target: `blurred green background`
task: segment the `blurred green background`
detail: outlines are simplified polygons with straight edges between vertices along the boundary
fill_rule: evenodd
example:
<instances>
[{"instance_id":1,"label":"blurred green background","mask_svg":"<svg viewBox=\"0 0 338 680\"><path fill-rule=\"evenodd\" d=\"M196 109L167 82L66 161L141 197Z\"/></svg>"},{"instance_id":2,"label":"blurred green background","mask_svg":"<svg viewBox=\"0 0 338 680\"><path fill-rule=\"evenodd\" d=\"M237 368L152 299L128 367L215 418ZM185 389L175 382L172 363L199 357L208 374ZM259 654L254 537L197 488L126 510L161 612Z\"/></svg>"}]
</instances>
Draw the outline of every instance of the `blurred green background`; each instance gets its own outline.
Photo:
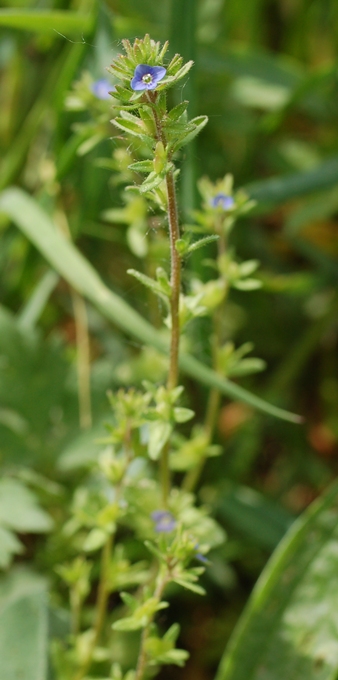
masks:
<instances>
[{"instance_id":1,"label":"blurred green background","mask_svg":"<svg viewBox=\"0 0 338 680\"><path fill-rule=\"evenodd\" d=\"M130 249L130 237L121 219L112 224L104 220L103 211L122 207L121 180L117 179L119 141L105 110L77 111L65 107L66 96L84 71L94 80L107 76L105 69L120 49L121 39L144 35L148 31L154 40L170 40L170 50L195 61L194 69L175 97L189 99L191 115L208 114L210 123L181 160L180 200L182 221L200 204L195 181L206 173L213 181L231 171L238 186L258 201L252 213L239 224L232 241L240 258L259 258L263 288L246 295L235 291L228 306L229 337L239 344L250 339L255 345L255 355L267 361L267 371L241 381L241 385L275 404L304 416L304 425L294 425L252 411L249 407L223 399L216 440L225 448L223 456L209 464L200 492L202 500L212 503L230 538L222 554L216 555L209 577L210 597L190 606L184 642L196 655L184 673L185 680L212 677L212 671L253 584L267 558L291 522L330 482L337 470L338 410L338 221L338 3L331 0L177 0L43 1L11 0L0 4L0 189L15 185L23 188L74 241L108 286L157 326L158 310L126 273L128 267L140 267L137 248ZM94 431L79 427L74 309L76 300L68 285L52 271L40 253L3 210L0 216L0 459L3 471L46 475L49 479L71 485L83 460L95 454L93 443L108 412L106 390L139 382L145 375L160 376L163 361L113 326L94 305L87 305L90 337L91 389ZM160 237L156 237L156 219L150 216L146 229L150 229L152 245L147 261L148 272L166 254ZM209 363L203 321L190 334L190 346L197 358ZM186 381L198 417L202 415L207 390ZM188 266L201 268L199 259Z\"/></svg>"}]
</instances>

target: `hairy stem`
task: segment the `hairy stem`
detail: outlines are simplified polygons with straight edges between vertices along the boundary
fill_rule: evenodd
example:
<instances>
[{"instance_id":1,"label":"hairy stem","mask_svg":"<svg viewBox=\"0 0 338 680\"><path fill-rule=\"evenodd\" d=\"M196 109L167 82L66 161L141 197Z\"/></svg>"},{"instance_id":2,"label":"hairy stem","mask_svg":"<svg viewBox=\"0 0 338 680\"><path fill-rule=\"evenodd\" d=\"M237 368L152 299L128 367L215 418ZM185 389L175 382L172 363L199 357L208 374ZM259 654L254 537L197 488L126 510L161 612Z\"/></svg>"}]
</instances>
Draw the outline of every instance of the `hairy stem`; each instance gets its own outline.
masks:
<instances>
[{"instance_id":1,"label":"hairy stem","mask_svg":"<svg viewBox=\"0 0 338 680\"><path fill-rule=\"evenodd\" d=\"M212 388L209 394L205 419L204 424L204 429L206 436L206 445L210 444L212 441L217 421L221 399L221 392L216 388ZM222 318L223 308L219 307L215 311L213 315L212 357L212 367L216 373L219 369L218 364L218 349L222 341L222 326L221 322ZM183 480L182 487L187 491L192 492L196 488L204 467L206 457L204 456L195 467L188 472ZM217 222L215 226L215 231L219 234L218 247L218 256L223 255L226 251L226 240L222 222Z\"/></svg>"},{"instance_id":2,"label":"hairy stem","mask_svg":"<svg viewBox=\"0 0 338 680\"><path fill-rule=\"evenodd\" d=\"M176 243L180 236L178 213L176 194L174 173L172 169L166 176L167 199L168 205L168 218L170 245L171 267L170 281L171 287L170 309L171 315L171 333L169 363L167 386L168 390L172 390L177 386L178 380L178 367L180 332L179 305L181 282L181 259L176 247ZM170 487L169 450L169 443L162 449L161 460L161 475L163 502L166 508ZM157 138L162 143L164 148L166 148L166 140L161 121L156 108L156 95L152 95L148 92L148 100L153 106L153 112Z\"/></svg>"},{"instance_id":3,"label":"hairy stem","mask_svg":"<svg viewBox=\"0 0 338 680\"><path fill-rule=\"evenodd\" d=\"M176 242L180 237L177 206L174 177L172 171L167 174L166 181L168 201L168 213L171 259L171 297L170 301L171 313L171 332L170 361L167 385L168 389L172 389L176 387L178 380L178 368L179 346L180 334L179 311L179 303L181 280L181 260L178 252L176 248Z\"/></svg>"}]
</instances>

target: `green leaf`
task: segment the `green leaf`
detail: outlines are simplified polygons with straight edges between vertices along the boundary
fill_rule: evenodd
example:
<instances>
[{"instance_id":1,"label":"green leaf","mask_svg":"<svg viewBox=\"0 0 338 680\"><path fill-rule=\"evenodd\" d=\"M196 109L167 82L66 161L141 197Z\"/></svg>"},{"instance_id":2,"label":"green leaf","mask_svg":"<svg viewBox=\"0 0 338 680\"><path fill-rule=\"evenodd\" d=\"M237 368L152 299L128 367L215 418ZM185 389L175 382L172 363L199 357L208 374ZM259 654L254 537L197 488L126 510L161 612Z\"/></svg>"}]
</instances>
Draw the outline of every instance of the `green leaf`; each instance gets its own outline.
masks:
<instances>
[{"instance_id":1,"label":"green leaf","mask_svg":"<svg viewBox=\"0 0 338 680\"><path fill-rule=\"evenodd\" d=\"M58 231L49 217L36 202L20 189L10 188L0 194L0 210L10 217L53 267L79 292L89 299L100 312L123 330L144 343L154 347L167 355L168 349L167 344L160 333L156 330L123 300L105 286L98 274L75 246ZM300 417L268 403L237 385L223 378L188 354L180 353L180 367L187 374L211 387L217 387L223 394L243 402L273 416L298 423L303 421Z\"/></svg>"},{"instance_id":2,"label":"green leaf","mask_svg":"<svg viewBox=\"0 0 338 680\"><path fill-rule=\"evenodd\" d=\"M174 410L174 418L176 422L181 423L186 422L190 420L194 417L195 413L194 411L188 408L180 407L175 407Z\"/></svg>"},{"instance_id":3,"label":"green leaf","mask_svg":"<svg viewBox=\"0 0 338 680\"><path fill-rule=\"evenodd\" d=\"M0 482L0 523L8 528L15 530L22 533L27 532L41 533L48 531L52 528L52 521L50 516L41 508L38 505L35 495L20 482L17 480L4 478Z\"/></svg>"},{"instance_id":4,"label":"green leaf","mask_svg":"<svg viewBox=\"0 0 338 680\"><path fill-rule=\"evenodd\" d=\"M337 502L338 486L337 481L325 495L310 506L300 519L295 522L275 552L256 585L248 605L231 640L216 676L216 680L282 680L289 678L299 680L335 680L338 670L337 617L338 584L337 580L338 560L337 546L338 534L338 515Z\"/></svg>"},{"instance_id":5,"label":"green leaf","mask_svg":"<svg viewBox=\"0 0 338 680\"><path fill-rule=\"evenodd\" d=\"M179 142L173 144L173 148L176 149L180 148L191 142L202 130L208 122L208 117L204 115L195 118L189 121L189 127L192 127L191 131L183 135Z\"/></svg>"},{"instance_id":6,"label":"green leaf","mask_svg":"<svg viewBox=\"0 0 338 680\"><path fill-rule=\"evenodd\" d=\"M218 240L220 236L216 235L211 235L203 238L193 243L187 248L187 252L190 253L208 244Z\"/></svg>"},{"instance_id":7,"label":"green leaf","mask_svg":"<svg viewBox=\"0 0 338 680\"><path fill-rule=\"evenodd\" d=\"M271 552L274 550L294 521L294 517L281 506L273 502L255 490L248 487L228 482L220 486L218 497L215 504L215 509L218 517L222 519L226 526L229 526L251 543Z\"/></svg>"},{"instance_id":8,"label":"green leaf","mask_svg":"<svg viewBox=\"0 0 338 680\"><path fill-rule=\"evenodd\" d=\"M172 426L168 423L159 421L155 421L148 424L149 432L149 438L148 447L149 457L153 460L157 460L164 446L167 442L170 436L172 431Z\"/></svg>"},{"instance_id":9,"label":"green leaf","mask_svg":"<svg viewBox=\"0 0 338 680\"><path fill-rule=\"evenodd\" d=\"M88 534L84 542L83 547L83 551L90 552L95 551L102 547L106 543L107 539L107 533L103 529L97 528L93 528Z\"/></svg>"},{"instance_id":10,"label":"green leaf","mask_svg":"<svg viewBox=\"0 0 338 680\"><path fill-rule=\"evenodd\" d=\"M141 283L145 286L149 288L156 294L162 297L164 296L163 290L160 284L152 278L147 276L136 270L132 269L127 269L127 273L137 279Z\"/></svg>"},{"instance_id":11,"label":"green leaf","mask_svg":"<svg viewBox=\"0 0 338 680\"><path fill-rule=\"evenodd\" d=\"M48 270L43 276L32 293L26 305L19 313L18 324L21 330L28 331L34 329L50 296L57 284L59 279L58 275L54 271Z\"/></svg>"},{"instance_id":12,"label":"green leaf","mask_svg":"<svg viewBox=\"0 0 338 680\"><path fill-rule=\"evenodd\" d=\"M147 173L147 174L153 171L153 162L150 160L143 160L145 161L141 161L133 163L128 166L128 170L129 169L133 171L143 173Z\"/></svg>"},{"instance_id":13,"label":"green leaf","mask_svg":"<svg viewBox=\"0 0 338 680\"><path fill-rule=\"evenodd\" d=\"M183 578L176 578L172 580L179 585L180 585L186 589L191 591L199 595L205 595L205 589L198 585L190 581Z\"/></svg>"},{"instance_id":14,"label":"green leaf","mask_svg":"<svg viewBox=\"0 0 338 680\"><path fill-rule=\"evenodd\" d=\"M0 527L0 569L7 569L11 562L14 555L24 553L24 547L22 543L18 540L13 532L1 526Z\"/></svg>"},{"instance_id":15,"label":"green leaf","mask_svg":"<svg viewBox=\"0 0 338 680\"><path fill-rule=\"evenodd\" d=\"M46 680L47 674L48 643L47 598L45 581L32 573L22 570L17 570L0 580L0 680Z\"/></svg>"},{"instance_id":16,"label":"green leaf","mask_svg":"<svg viewBox=\"0 0 338 680\"><path fill-rule=\"evenodd\" d=\"M262 287L262 283L260 280L256 279L246 278L248 279L239 279L231 282L232 287L242 291L249 291L256 290Z\"/></svg>"},{"instance_id":17,"label":"green leaf","mask_svg":"<svg viewBox=\"0 0 338 680\"><path fill-rule=\"evenodd\" d=\"M112 625L113 630L120 631L125 631L125 632L138 630L144 628L148 622L146 617L140 618L142 619L137 619L133 617L127 617L114 622Z\"/></svg>"},{"instance_id":18,"label":"green leaf","mask_svg":"<svg viewBox=\"0 0 338 680\"><path fill-rule=\"evenodd\" d=\"M255 373L260 372L266 369L266 362L259 358L252 357L243 359L233 366L229 370L227 374L230 377L238 377Z\"/></svg>"},{"instance_id":19,"label":"green leaf","mask_svg":"<svg viewBox=\"0 0 338 680\"><path fill-rule=\"evenodd\" d=\"M132 135L138 137L147 144L153 144L153 138L146 134L142 121L140 121L140 124L134 122L130 120L124 119L122 117L118 117L111 120L113 124L124 132Z\"/></svg>"},{"instance_id":20,"label":"green leaf","mask_svg":"<svg viewBox=\"0 0 338 680\"><path fill-rule=\"evenodd\" d=\"M151 172L141 185L140 184L138 188L141 194L144 194L158 187L162 184L164 177L154 172Z\"/></svg>"},{"instance_id":21,"label":"green leaf","mask_svg":"<svg viewBox=\"0 0 338 680\"><path fill-rule=\"evenodd\" d=\"M189 72L193 65L193 61L190 60L179 69L175 75L175 81L176 81L183 78Z\"/></svg>"},{"instance_id":22,"label":"green leaf","mask_svg":"<svg viewBox=\"0 0 338 680\"><path fill-rule=\"evenodd\" d=\"M98 442L107 435L107 432L103 425L92 427L89 431L83 432L70 442L62 452L57 461L57 468L63 472L70 472L93 465L97 459L102 445Z\"/></svg>"},{"instance_id":23,"label":"green leaf","mask_svg":"<svg viewBox=\"0 0 338 680\"><path fill-rule=\"evenodd\" d=\"M65 11L35 10L36 9L0 9L0 26L4 26L21 30L37 32L53 31L56 35L58 31L63 32L73 32L86 34L92 30L94 20L94 16L79 12Z\"/></svg>"},{"instance_id":24,"label":"green leaf","mask_svg":"<svg viewBox=\"0 0 338 680\"><path fill-rule=\"evenodd\" d=\"M183 101L172 109L171 110L168 114L168 119L171 121L176 121L184 114L187 109L189 102L187 101Z\"/></svg>"}]
</instances>

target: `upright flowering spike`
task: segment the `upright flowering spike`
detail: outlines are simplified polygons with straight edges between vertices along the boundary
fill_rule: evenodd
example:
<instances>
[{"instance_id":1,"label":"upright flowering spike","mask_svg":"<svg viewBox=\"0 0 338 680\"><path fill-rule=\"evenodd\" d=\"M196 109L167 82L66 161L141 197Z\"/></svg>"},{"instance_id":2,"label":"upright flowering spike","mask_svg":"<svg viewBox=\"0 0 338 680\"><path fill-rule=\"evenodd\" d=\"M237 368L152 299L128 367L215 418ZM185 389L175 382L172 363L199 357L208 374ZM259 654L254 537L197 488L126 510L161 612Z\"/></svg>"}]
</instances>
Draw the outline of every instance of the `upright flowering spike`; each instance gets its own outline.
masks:
<instances>
[{"instance_id":1,"label":"upright flowering spike","mask_svg":"<svg viewBox=\"0 0 338 680\"><path fill-rule=\"evenodd\" d=\"M140 64L135 67L134 76L131 81L131 88L136 91L147 90L154 90L159 82L159 81L163 79L166 74L166 68L161 66L152 66L145 64Z\"/></svg>"}]
</instances>

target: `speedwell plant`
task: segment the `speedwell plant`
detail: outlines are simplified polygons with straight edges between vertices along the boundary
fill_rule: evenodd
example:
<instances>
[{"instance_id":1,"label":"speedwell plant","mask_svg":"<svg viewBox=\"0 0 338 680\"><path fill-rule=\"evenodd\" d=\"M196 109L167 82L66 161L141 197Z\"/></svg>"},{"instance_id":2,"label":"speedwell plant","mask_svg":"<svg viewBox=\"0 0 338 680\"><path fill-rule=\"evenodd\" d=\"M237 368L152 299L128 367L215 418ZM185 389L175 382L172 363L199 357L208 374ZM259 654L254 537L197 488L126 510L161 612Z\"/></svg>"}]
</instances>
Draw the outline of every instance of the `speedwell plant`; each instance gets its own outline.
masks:
<instances>
[{"instance_id":1,"label":"speedwell plant","mask_svg":"<svg viewBox=\"0 0 338 680\"><path fill-rule=\"evenodd\" d=\"M72 631L67 645L55 643L53 655L57 678L67 680L104 677L113 680L140 680L155 676L163 664L184 665L189 653L175 645L179 635L179 624L165 625L166 615L157 615L169 606L166 599L175 588L181 587L200 595L204 592L198 580L208 564L207 553L225 540L224 532L208 514L207 508L197 505L194 492L206 459L222 452L213 440L220 400L217 389L210 393L204 424L194 423L190 433L185 424L194 418L194 412L186 406L183 387L179 383L179 351L181 335L194 317L209 315L212 332L210 344L213 367L223 376L237 376L263 369L263 362L245 356L252 349L250 344L237 348L230 342L223 324L224 310L229 289L253 290L261 284L252 276L257 267L257 261L237 262L227 240L238 216L251 208L244 193L234 191L230 175L214 185L204 178L199 185L203 205L181 234L175 186L178 173L179 150L199 133L208 121L205 115L188 120L187 100L168 110L166 92L188 74L193 62L184 63L179 55L166 59L168 42L162 46L146 35L143 40L123 41L124 53L116 58L110 69L116 84L111 90L115 127L125 135L127 142L123 158L129 157L128 169L123 168L124 177L135 177L135 183L127 189L161 215L168 231L170 246L170 271L158 266L155 278L132 269L129 273L159 297L169 338L167 377L163 385L144 381L144 390L126 389L110 395L113 417L99 457L73 498L71 517L63 529L64 540L69 546L69 561L58 568L58 575L69 588L72 624ZM213 277L205 283L193 274L185 283L184 294L181 279L182 262L194 251L214 241L218 251L215 259L205 261ZM89 99L93 95L99 99L100 116L108 116L100 107L107 102L109 83L90 83ZM130 657L119 666L116 655L116 636L129 636ZM86 88L83 79L76 96ZM126 207L123 220L128 223L129 214Z\"/></svg>"}]
</instances>

